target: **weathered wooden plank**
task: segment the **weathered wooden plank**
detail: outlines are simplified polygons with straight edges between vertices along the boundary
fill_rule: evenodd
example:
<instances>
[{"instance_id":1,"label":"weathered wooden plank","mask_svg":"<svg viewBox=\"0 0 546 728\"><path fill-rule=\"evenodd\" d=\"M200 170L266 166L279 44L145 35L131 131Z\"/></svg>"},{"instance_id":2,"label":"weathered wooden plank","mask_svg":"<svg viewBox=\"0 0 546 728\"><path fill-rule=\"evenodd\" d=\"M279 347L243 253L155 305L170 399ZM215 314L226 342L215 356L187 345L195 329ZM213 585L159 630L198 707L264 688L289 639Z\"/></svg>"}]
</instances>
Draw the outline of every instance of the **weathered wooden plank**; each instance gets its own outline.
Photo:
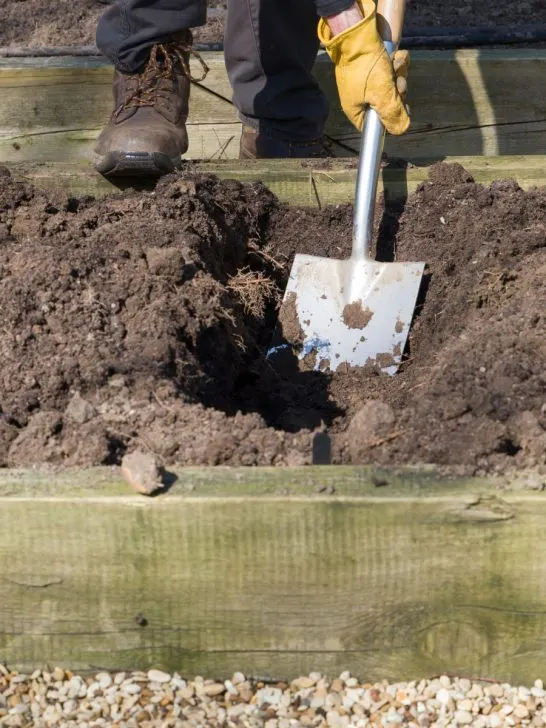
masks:
<instances>
[{"instance_id":1,"label":"weathered wooden plank","mask_svg":"<svg viewBox=\"0 0 546 728\"><path fill-rule=\"evenodd\" d=\"M224 161L215 159L209 162L194 165L194 170L214 173L223 178L235 178L245 182L262 181L284 202L294 205L317 207L354 201L356 170L353 162L332 161L326 169L316 168L310 159L304 164L299 160L280 160ZM8 165L16 177L25 179L44 189L58 187L68 190L74 195L91 194L96 196L118 191L119 187L97 174L89 165L73 164L42 163L38 164L14 164ZM472 174L478 183L488 184L497 179L514 178L524 189L546 185L546 157L535 156L514 157L457 157L446 160L459 162ZM385 168L382 172L378 192L385 192L390 200L402 200L428 177L429 163L422 161L421 166L399 167L394 165Z\"/></svg>"},{"instance_id":2,"label":"weathered wooden plank","mask_svg":"<svg viewBox=\"0 0 546 728\"><path fill-rule=\"evenodd\" d=\"M410 92L413 125L411 132L400 139L388 138L386 149L389 154L409 159L463 155L546 154L546 105L543 92L543 83L546 67L546 50L502 50L416 51L413 55ZM0 161L50 161L55 159L76 160L90 157L93 141L108 117L111 106L111 67L103 60L96 58L48 58L44 59L0 59ZM212 71L203 83L193 85L189 119L191 145L188 158L208 158L219 148L214 131L224 140L237 120L222 53L205 53L205 58ZM339 106L331 64L323 52L318 56L315 73L330 101L331 111L326 132L345 146L335 146L334 151L338 156L354 154L358 147L358 136L346 120ZM236 158L239 145L229 143L225 153L228 158Z\"/></svg>"},{"instance_id":3,"label":"weathered wooden plank","mask_svg":"<svg viewBox=\"0 0 546 728\"><path fill-rule=\"evenodd\" d=\"M101 129L82 129L44 130L0 136L0 161L7 163L22 161L43 162L51 161L58 162L92 161L94 143ZM189 144L187 158L204 160L223 159L234 159L238 157L241 125L238 121L234 123L196 124L188 124Z\"/></svg>"},{"instance_id":4,"label":"weathered wooden plank","mask_svg":"<svg viewBox=\"0 0 546 728\"><path fill-rule=\"evenodd\" d=\"M224 677L237 668L250 674L289 677L316 669L332 674L346 668L368 679L417 677L448 671L528 683L541 673L546 655L543 637L546 626L546 563L539 556L546 525L546 495L523 490L517 482L502 490L497 482L444 480L432 472L380 473L388 484L377 489L367 468L257 469L222 469L178 471L179 481L167 495L152 499L122 494L123 484L111 470L81 474L3 473L0 482L0 659L22 670L52 662L76 669L161 667ZM317 491L335 482L334 496ZM146 619L146 627L136 623L137 613Z\"/></svg>"}]
</instances>

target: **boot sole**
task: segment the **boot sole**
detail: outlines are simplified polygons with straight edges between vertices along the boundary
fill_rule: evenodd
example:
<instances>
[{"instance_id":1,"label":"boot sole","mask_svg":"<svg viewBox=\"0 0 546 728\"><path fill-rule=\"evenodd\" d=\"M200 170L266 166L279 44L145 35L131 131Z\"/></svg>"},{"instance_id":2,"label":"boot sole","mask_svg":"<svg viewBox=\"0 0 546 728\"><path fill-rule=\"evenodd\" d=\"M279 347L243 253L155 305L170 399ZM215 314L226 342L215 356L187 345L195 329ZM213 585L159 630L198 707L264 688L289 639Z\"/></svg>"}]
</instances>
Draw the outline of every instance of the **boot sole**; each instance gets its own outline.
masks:
<instances>
[{"instance_id":1,"label":"boot sole","mask_svg":"<svg viewBox=\"0 0 546 728\"><path fill-rule=\"evenodd\" d=\"M145 152L118 152L114 151L102 156L95 155L95 168L98 172L107 177L157 177L171 173L181 166L182 161L180 157L171 158L162 153L156 152L151 153Z\"/></svg>"}]
</instances>

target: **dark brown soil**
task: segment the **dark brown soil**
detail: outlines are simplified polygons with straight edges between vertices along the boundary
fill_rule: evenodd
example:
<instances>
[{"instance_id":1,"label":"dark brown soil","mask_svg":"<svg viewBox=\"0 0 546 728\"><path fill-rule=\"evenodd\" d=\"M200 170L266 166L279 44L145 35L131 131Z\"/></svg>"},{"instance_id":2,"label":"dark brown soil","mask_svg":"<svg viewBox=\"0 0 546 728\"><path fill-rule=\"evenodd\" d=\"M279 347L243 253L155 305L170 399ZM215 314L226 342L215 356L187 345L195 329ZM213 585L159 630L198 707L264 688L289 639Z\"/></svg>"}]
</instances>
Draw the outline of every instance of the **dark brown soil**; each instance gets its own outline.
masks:
<instances>
[{"instance_id":1,"label":"dark brown soil","mask_svg":"<svg viewBox=\"0 0 546 728\"><path fill-rule=\"evenodd\" d=\"M0 7L0 46L13 45L38 46L94 44L96 22L106 6L95 0L2 0ZM529 0L519 3L508 0L464 0L454 3L443 0L409 0L406 17L406 31L435 27L482 27L534 25L546 22L546 4L541 0ZM207 26L195 31L196 41L205 43L222 42L223 30L222 10L226 5L222 0L211 0L208 5L218 11L211 16Z\"/></svg>"},{"instance_id":2,"label":"dark brown soil","mask_svg":"<svg viewBox=\"0 0 546 728\"><path fill-rule=\"evenodd\" d=\"M525 193L513 182L498 182L489 187L478 186L460 166L439 164L405 207L378 214L378 259L426 260L428 271L402 370L393 378L358 369L331 375L285 366L280 372L263 356L272 338L279 298L295 251L338 257L349 252L352 208L346 204L318 212L284 207L262 186L187 174L163 179L153 193L130 191L101 200L70 198L61 193L46 195L0 174L0 343L1 367L0 465L25 466L41 463L90 465L119 462L124 452L137 448L153 453L162 464L310 464L316 433L329 433L333 462L436 463L475 473L534 466L546 468L546 188Z\"/></svg>"}]
</instances>

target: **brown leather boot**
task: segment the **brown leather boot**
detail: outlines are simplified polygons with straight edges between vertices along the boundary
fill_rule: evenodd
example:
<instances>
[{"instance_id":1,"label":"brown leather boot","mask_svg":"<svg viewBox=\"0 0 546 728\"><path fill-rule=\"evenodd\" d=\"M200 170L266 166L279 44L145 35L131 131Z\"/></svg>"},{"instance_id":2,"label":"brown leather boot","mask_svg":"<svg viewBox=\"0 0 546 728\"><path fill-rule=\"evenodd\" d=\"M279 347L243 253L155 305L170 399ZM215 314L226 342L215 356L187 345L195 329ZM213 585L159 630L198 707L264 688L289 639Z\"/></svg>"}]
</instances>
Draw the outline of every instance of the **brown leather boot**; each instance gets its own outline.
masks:
<instances>
[{"instance_id":1,"label":"brown leather boot","mask_svg":"<svg viewBox=\"0 0 546 728\"><path fill-rule=\"evenodd\" d=\"M152 46L148 63L140 73L126 75L116 69L113 82L114 110L108 125L99 136L95 149L95 165L97 170L105 176L156 176L171 172L181 164L181 155L187 151L188 141L186 126L190 88L189 58L191 50L192 37L189 30L184 31L168 42ZM202 61L204 73L208 70Z\"/></svg>"},{"instance_id":2,"label":"brown leather boot","mask_svg":"<svg viewBox=\"0 0 546 728\"><path fill-rule=\"evenodd\" d=\"M324 158L332 156L325 138L303 141L295 141L283 140L271 137L247 125L243 125L240 143L239 159L284 158Z\"/></svg>"}]
</instances>

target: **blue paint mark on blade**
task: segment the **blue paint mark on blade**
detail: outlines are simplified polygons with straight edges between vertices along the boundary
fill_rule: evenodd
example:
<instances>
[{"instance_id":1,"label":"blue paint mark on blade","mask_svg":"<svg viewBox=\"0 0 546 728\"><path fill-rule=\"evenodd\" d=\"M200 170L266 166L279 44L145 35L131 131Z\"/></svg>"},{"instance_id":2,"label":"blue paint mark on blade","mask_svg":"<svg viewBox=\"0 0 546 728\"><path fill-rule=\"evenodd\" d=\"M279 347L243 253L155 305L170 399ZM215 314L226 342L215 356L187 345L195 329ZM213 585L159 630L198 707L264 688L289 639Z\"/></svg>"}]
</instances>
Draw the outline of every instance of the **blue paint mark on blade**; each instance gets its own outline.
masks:
<instances>
[{"instance_id":1,"label":"blue paint mark on blade","mask_svg":"<svg viewBox=\"0 0 546 728\"><path fill-rule=\"evenodd\" d=\"M314 370L319 371L321 360L329 360L330 356L330 341L315 337L305 341L301 350L297 355L300 360L312 353L316 353L317 357ZM269 348L266 354L266 360L282 351L289 349L295 349L296 347L288 343L285 343Z\"/></svg>"},{"instance_id":2,"label":"blue paint mark on blade","mask_svg":"<svg viewBox=\"0 0 546 728\"><path fill-rule=\"evenodd\" d=\"M281 351L291 348L290 344L286 343L280 345L272 347L267 351L266 355L266 359L268 359L275 354Z\"/></svg>"},{"instance_id":3,"label":"blue paint mark on blade","mask_svg":"<svg viewBox=\"0 0 546 728\"><path fill-rule=\"evenodd\" d=\"M330 360L330 341L314 337L315 338L308 339L304 342L302 350L299 355L300 360L309 354L314 353L317 355L315 364L313 368L316 372L320 370L320 364L322 360Z\"/></svg>"}]
</instances>

